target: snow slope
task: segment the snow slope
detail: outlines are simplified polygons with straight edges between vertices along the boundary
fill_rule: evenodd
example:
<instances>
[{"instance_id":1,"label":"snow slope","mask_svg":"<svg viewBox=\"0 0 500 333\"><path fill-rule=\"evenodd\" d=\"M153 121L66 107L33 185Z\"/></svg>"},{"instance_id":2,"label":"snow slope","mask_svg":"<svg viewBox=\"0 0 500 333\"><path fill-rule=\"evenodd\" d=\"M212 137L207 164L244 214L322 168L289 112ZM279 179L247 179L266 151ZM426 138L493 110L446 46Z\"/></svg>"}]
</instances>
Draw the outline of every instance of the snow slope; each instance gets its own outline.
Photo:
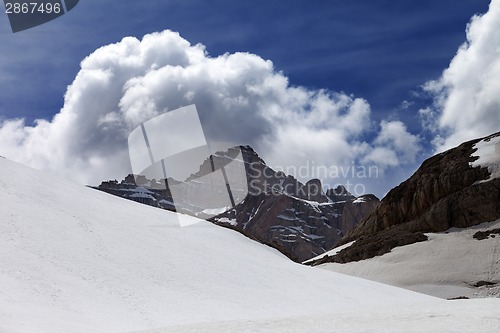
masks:
<instances>
[{"instance_id":1,"label":"snow slope","mask_svg":"<svg viewBox=\"0 0 500 333\"><path fill-rule=\"evenodd\" d=\"M500 228L500 219L496 221L485 223L465 229L453 228L443 233L428 233L429 240L393 249L391 252L378 257L345 264L329 263L318 266L326 270L339 272L401 287L439 297L452 298L461 296L472 297L500 297L500 286L478 288L473 285L480 281L488 281L500 284L500 237L490 238L482 240L473 239L473 235L478 231Z\"/></svg>"},{"instance_id":2,"label":"snow slope","mask_svg":"<svg viewBox=\"0 0 500 333\"><path fill-rule=\"evenodd\" d=\"M412 309L422 321L435 322L435 314L450 313L457 318L448 327L475 327L476 332L488 332L498 323L500 303L466 303L469 317L457 310L457 304L405 290L320 269L295 264L275 250L251 241L238 233L204 222L181 228L174 213L125 200L35 171L4 159L0 159L0 333L58 332L71 333L127 332L164 328L171 332L195 332L202 331L219 332L229 324L230 331L257 332L260 328L278 332L285 319L290 330L311 332L304 324L319 318L338 324L344 314L368 328L380 321L374 310L383 312L401 325L413 325L406 318L410 312L397 313L393 309ZM352 323L343 322L345 328ZM442 309L436 313L431 309Z\"/></svg>"},{"instance_id":3,"label":"snow slope","mask_svg":"<svg viewBox=\"0 0 500 333\"><path fill-rule=\"evenodd\" d=\"M389 307L372 309L368 312L353 311L336 315L313 315L273 319L267 320L238 322L236 321L179 326L161 329L137 332L135 333L213 333L228 332L251 333L288 333L292 332L317 333L331 333L335 332L362 333L382 332L387 333L420 333L424 332L455 333L486 332L491 333L500 331L500 314L497 308L499 303L496 299L483 299L479 300L470 300L450 301L446 306L438 305L434 303L427 306Z\"/></svg>"}]
</instances>

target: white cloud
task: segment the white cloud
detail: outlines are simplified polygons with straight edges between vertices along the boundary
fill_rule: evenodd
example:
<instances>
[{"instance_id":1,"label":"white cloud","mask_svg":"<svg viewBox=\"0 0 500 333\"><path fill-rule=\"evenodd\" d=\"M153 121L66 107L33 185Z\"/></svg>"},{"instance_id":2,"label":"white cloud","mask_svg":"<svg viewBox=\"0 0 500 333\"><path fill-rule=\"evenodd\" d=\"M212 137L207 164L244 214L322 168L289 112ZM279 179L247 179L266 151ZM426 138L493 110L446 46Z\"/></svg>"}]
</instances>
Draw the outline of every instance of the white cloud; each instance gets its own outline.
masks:
<instances>
[{"instance_id":1,"label":"white cloud","mask_svg":"<svg viewBox=\"0 0 500 333\"><path fill-rule=\"evenodd\" d=\"M385 147L377 147L371 151L365 156L364 161L366 163L374 163L381 166L386 167L388 166L395 167L399 165L399 161L395 152Z\"/></svg>"},{"instance_id":2,"label":"white cloud","mask_svg":"<svg viewBox=\"0 0 500 333\"><path fill-rule=\"evenodd\" d=\"M369 150L362 160L363 163L368 164L373 164L377 165L382 173L387 167L399 167L403 165L410 165L414 163L417 156L421 150L420 141L418 137L413 135L408 132L406 126L400 121L382 121L380 125L380 130L378 135L373 142L374 149Z\"/></svg>"},{"instance_id":3,"label":"white cloud","mask_svg":"<svg viewBox=\"0 0 500 333\"><path fill-rule=\"evenodd\" d=\"M418 137L410 134L407 130L406 125L399 121L381 121L381 130L374 143L378 146L383 146L388 147L398 155L398 159L400 163L411 163L415 162L415 158L421 149Z\"/></svg>"},{"instance_id":4,"label":"white cloud","mask_svg":"<svg viewBox=\"0 0 500 333\"><path fill-rule=\"evenodd\" d=\"M413 104L414 106L414 102L410 102L406 100L405 100L400 104L400 108L403 110L408 110Z\"/></svg>"},{"instance_id":5,"label":"white cloud","mask_svg":"<svg viewBox=\"0 0 500 333\"><path fill-rule=\"evenodd\" d=\"M500 0L492 0L488 12L481 16L474 16L467 27L467 41L461 45L449 66L438 80L427 82L424 88L435 95L435 106L439 114L435 125L440 136L436 143L436 148L441 151L457 145L467 140L487 135L500 130L500 33ZM425 116L430 114L427 110Z\"/></svg>"},{"instance_id":6,"label":"white cloud","mask_svg":"<svg viewBox=\"0 0 500 333\"><path fill-rule=\"evenodd\" d=\"M141 123L161 113L191 104L196 104L208 141L226 141L251 145L272 165L299 165L308 160L328 166L362 162L376 163L384 168L413 162L418 150L418 139L410 134L402 123L397 121L381 122L379 130L370 119L371 110L368 101L341 93L291 86L286 76L275 70L271 61L249 53L226 54L214 57L208 55L203 44L192 45L172 30L147 35L141 40L128 36L118 43L101 47L82 61L81 69L65 94L65 105L51 121L39 120L32 127L19 120L4 120L0 125L0 154L40 169L50 170L84 183L96 184L105 179L122 177L130 171L127 147L127 137L132 130ZM365 140L370 136L377 136L372 142Z\"/></svg>"},{"instance_id":7,"label":"white cloud","mask_svg":"<svg viewBox=\"0 0 500 333\"><path fill-rule=\"evenodd\" d=\"M422 129L433 132L437 132L439 128L438 127L438 115L436 111L432 108L431 107L427 107L419 110L417 114L421 122L421 126L424 128Z\"/></svg>"}]
</instances>

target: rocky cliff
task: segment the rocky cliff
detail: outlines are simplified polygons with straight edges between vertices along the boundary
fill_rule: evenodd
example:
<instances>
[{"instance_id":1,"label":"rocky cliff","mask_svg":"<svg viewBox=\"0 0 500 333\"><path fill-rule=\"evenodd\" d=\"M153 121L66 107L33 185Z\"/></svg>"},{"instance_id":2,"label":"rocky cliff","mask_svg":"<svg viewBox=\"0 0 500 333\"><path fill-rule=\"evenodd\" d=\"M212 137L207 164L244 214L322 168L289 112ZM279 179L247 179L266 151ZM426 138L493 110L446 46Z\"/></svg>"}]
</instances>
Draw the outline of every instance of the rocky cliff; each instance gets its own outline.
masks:
<instances>
[{"instance_id":1,"label":"rocky cliff","mask_svg":"<svg viewBox=\"0 0 500 333\"><path fill-rule=\"evenodd\" d=\"M384 197L379 206L365 219L348 232L339 245L354 241L353 245L341 251L334 256L324 258L320 262L345 262L361 260L385 253L395 247L426 240L425 232L441 232L453 227L463 228L498 219L500 215L500 179L490 175L498 170L498 164L492 163L481 165L477 163L479 158L478 145L487 145L489 158L498 161L500 154L500 132L487 137L466 142L455 148L429 158L421 166L410 178L393 189Z\"/></svg>"},{"instance_id":2,"label":"rocky cliff","mask_svg":"<svg viewBox=\"0 0 500 333\"><path fill-rule=\"evenodd\" d=\"M215 223L237 230L245 234L249 234L262 243L275 247L295 261L301 262L324 252L334 246L346 232L365 216L374 209L379 200L372 196L367 196L367 200L363 200L364 197L354 198L348 201L332 202L326 195L315 201L301 199L279 191L270 192L263 192L257 195L249 194L241 204L211 219Z\"/></svg>"}]
</instances>

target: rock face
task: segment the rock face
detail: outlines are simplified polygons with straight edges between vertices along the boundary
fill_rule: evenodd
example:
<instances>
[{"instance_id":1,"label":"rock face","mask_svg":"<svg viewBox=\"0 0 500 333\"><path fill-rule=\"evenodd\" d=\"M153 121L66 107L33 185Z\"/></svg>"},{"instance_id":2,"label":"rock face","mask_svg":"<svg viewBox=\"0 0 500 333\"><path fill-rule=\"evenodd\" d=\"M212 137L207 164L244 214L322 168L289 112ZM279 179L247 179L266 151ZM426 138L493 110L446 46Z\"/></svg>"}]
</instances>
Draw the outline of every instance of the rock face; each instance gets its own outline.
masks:
<instances>
[{"instance_id":1,"label":"rock face","mask_svg":"<svg viewBox=\"0 0 500 333\"><path fill-rule=\"evenodd\" d=\"M234 229L257 240L262 243L275 247L294 261L301 262L311 258L328 250L346 234L353 226L374 209L379 200L374 195L357 198L353 196L342 186L324 193L320 179L310 180L304 185L291 176L287 176L282 172L277 172L268 167L262 159L249 147L241 147L247 173L249 193L246 199L235 207L209 220L214 223ZM223 154L217 154L216 158L223 158ZM347 214L344 218L343 213L347 206Z\"/></svg>"},{"instance_id":2,"label":"rock face","mask_svg":"<svg viewBox=\"0 0 500 333\"><path fill-rule=\"evenodd\" d=\"M142 177L136 177L133 175L128 175L120 183L116 180L105 181L100 184L96 189L127 199L151 206L168 210L175 211L175 206L172 200L169 189L162 182L152 181Z\"/></svg>"},{"instance_id":3,"label":"rock face","mask_svg":"<svg viewBox=\"0 0 500 333\"><path fill-rule=\"evenodd\" d=\"M246 174L248 193L241 202L233 208L221 207L221 215L206 217L203 210L189 205L189 201L182 204L185 213L204 218L216 224L239 231L249 237L277 249L295 261L301 262L323 253L331 248L351 229L374 209L379 201L374 195L367 195L357 198L350 194L342 185L325 193L320 180L314 178L303 185L293 177L270 169L250 146L240 146L239 149L232 148L226 151L216 153L202 163L197 173L192 175L187 179L197 179L212 172L212 165L228 165L241 152ZM97 189L116 195L156 207L175 211L179 203L174 204L168 184L176 186L171 179L166 185L164 180L149 180L143 177L130 175L120 182L115 180L102 183ZM197 191L203 191L203 184L198 184ZM207 196L213 195L206 192Z\"/></svg>"},{"instance_id":4,"label":"rock face","mask_svg":"<svg viewBox=\"0 0 500 333\"><path fill-rule=\"evenodd\" d=\"M500 179L490 179L490 171L485 167L471 165L479 158L473 154L478 150L475 146L478 142L489 142L500 138L500 132L487 137L466 142L455 148L432 157L425 161L417 171L407 180L390 191L375 210L365 219L354 227L342 240L339 244L344 244L354 240L356 241L353 245L341 251L333 257L324 258L321 262L345 262L361 260L388 252L394 247L425 240L424 232L441 232L453 227L463 228L498 219L500 215Z\"/></svg>"},{"instance_id":5,"label":"rock face","mask_svg":"<svg viewBox=\"0 0 500 333\"><path fill-rule=\"evenodd\" d=\"M349 229L343 229L343 225L349 228L354 225L374 208L378 200L369 201L352 204L356 199L340 202L331 202L327 196L319 197L317 201L301 199L279 191L261 192L257 195L252 194L247 196L243 202L234 208L211 219L214 223L232 228L252 237L263 243L278 249L294 261L302 262L324 252L334 246ZM347 209L350 214L344 217L343 213Z\"/></svg>"},{"instance_id":6,"label":"rock face","mask_svg":"<svg viewBox=\"0 0 500 333\"><path fill-rule=\"evenodd\" d=\"M345 204L342 211L341 224L341 229L346 233L354 228L357 223L361 221L371 213L376 207L380 202L378 198L372 194L368 194L355 198L346 200Z\"/></svg>"}]
</instances>

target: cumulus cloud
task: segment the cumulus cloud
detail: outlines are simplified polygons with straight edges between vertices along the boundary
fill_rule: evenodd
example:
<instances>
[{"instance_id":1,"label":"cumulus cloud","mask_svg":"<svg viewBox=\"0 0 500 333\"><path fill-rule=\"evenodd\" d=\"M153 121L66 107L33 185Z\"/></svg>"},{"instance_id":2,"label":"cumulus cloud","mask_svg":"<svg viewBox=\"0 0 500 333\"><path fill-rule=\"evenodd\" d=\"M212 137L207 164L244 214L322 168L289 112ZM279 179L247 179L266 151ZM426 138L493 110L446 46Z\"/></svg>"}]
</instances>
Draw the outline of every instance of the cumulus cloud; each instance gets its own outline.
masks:
<instances>
[{"instance_id":1,"label":"cumulus cloud","mask_svg":"<svg viewBox=\"0 0 500 333\"><path fill-rule=\"evenodd\" d=\"M415 158L421 150L421 148L418 137L411 134L407 131L406 125L399 121L381 121L381 129L378 135L374 141L375 149L369 152L364 158L365 163L372 162L381 166L398 166L402 164L410 164L415 162Z\"/></svg>"},{"instance_id":2,"label":"cumulus cloud","mask_svg":"<svg viewBox=\"0 0 500 333\"><path fill-rule=\"evenodd\" d=\"M50 170L84 183L96 184L105 179L122 177L130 171L126 138L132 130L143 122L162 113L195 103L208 141L226 141L251 145L272 165L299 165L312 160L317 164L340 165L356 162L375 163L382 168L398 166L412 162L419 150L417 138L409 133L404 125L399 121L383 122L377 126L371 119L371 111L367 100L344 94L323 90L314 90L291 85L286 76L274 68L273 63L254 54L244 53L224 54L212 58L201 44L192 45L177 33L168 30L144 36L142 40L129 36L117 43L101 47L83 60L79 72L65 94L64 105L51 121L40 120L29 126L21 119L7 119L0 122L0 152L7 157L41 169ZM376 137L371 142L366 137Z\"/></svg>"},{"instance_id":3,"label":"cumulus cloud","mask_svg":"<svg viewBox=\"0 0 500 333\"><path fill-rule=\"evenodd\" d=\"M441 151L457 145L467 140L487 135L500 130L500 33L500 0L492 0L488 12L483 15L477 15L472 18L466 29L467 39L465 43L461 45L449 66L438 80L427 82L423 88L435 95L435 102L434 111L429 109L421 110L420 114L426 127L434 130L437 135L435 142L437 150Z\"/></svg>"}]
</instances>

